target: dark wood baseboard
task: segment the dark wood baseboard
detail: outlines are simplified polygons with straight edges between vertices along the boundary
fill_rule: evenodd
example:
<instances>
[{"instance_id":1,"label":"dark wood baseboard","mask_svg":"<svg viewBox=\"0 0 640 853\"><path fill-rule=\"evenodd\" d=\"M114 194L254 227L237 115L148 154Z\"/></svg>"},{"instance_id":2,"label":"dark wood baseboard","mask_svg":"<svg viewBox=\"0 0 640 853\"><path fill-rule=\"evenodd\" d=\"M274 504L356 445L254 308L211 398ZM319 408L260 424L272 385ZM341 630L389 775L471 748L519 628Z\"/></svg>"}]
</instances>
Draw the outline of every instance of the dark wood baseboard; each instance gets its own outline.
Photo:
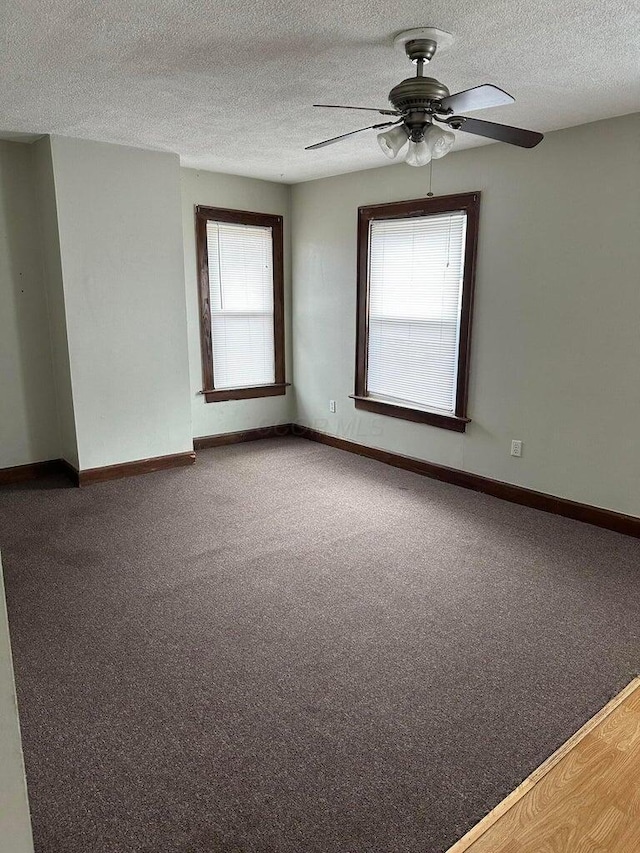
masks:
<instances>
[{"instance_id":1,"label":"dark wood baseboard","mask_svg":"<svg viewBox=\"0 0 640 853\"><path fill-rule=\"evenodd\" d=\"M321 443L438 480L490 495L507 501L640 538L640 518L554 496L468 472L364 445L296 424L282 424L229 433L194 438L194 449L198 450L254 440L292 435ZM196 456L194 451L85 470L79 472L65 460L59 459L0 469L0 485L17 483L62 473L67 474L76 485L82 486L107 480L136 475L194 464Z\"/></svg>"},{"instance_id":2,"label":"dark wood baseboard","mask_svg":"<svg viewBox=\"0 0 640 853\"><path fill-rule=\"evenodd\" d=\"M191 465L195 462L195 452L185 452L112 465L98 468L79 470L65 459L59 459L8 468L0 469L0 485L13 484L63 474L77 486L83 486L98 482Z\"/></svg>"},{"instance_id":3,"label":"dark wood baseboard","mask_svg":"<svg viewBox=\"0 0 640 853\"><path fill-rule=\"evenodd\" d=\"M192 465L195 461L195 452L184 452L111 465L102 467L82 470L74 472L77 485L82 486L114 479L144 474L168 469Z\"/></svg>"},{"instance_id":4,"label":"dark wood baseboard","mask_svg":"<svg viewBox=\"0 0 640 853\"><path fill-rule=\"evenodd\" d=\"M490 495L504 500L640 538L640 518L557 497L486 477L357 443L321 432L305 426L293 425L292 434L375 460L438 480Z\"/></svg>"},{"instance_id":5,"label":"dark wood baseboard","mask_svg":"<svg viewBox=\"0 0 640 853\"><path fill-rule=\"evenodd\" d=\"M292 434L293 424L287 423L288 424L275 425L216 435L198 437L194 439L194 450L199 450L243 442L252 441L267 438L280 437Z\"/></svg>"},{"instance_id":6,"label":"dark wood baseboard","mask_svg":"<svg viewBox=\"0 0 640 853\"><path fill-rule=\"evenodd\" d=\"M0 485L6 485L19 483L43 478L59 474L62 469L62 461L56 459L5 468L0 470Z\"/></svg>"},{"instance_id":7,"label":"dark wood baseboard","mask_svg":"<svg viewBox=\"0 0 640 853\"><path fill-rule=\"evenodd\" d=\"M80 486L79 477L79 473L77 468L65 459L61 459L57 460L58 467L58 471L63 474L76 486Z\"/></svg>"}]
</instances>

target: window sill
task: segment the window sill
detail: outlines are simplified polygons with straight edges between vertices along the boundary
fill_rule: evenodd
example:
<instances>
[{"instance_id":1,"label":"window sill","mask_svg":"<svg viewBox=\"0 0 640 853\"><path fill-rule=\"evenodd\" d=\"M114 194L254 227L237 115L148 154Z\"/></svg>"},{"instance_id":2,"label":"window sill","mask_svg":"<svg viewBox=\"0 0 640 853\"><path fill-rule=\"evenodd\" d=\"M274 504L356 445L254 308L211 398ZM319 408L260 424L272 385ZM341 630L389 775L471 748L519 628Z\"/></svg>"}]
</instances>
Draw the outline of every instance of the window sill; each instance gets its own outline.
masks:
<instances>
[{"instance_id":1,"label":"window sill","mask_svg":"<svg viewBox=\"0 0 640 853\"><path fill-rule=\"evenodd\" d=\"M364 397L356 395L350 395L354 401L356 409L360 409L383 415L425 424L463 433L466 429L466 425L470 422L470 418L443 414L391 403L369 397Z\"/></svg>"},{"instance_id":2,"label":"window sill","mask_svg":"<svg viewBox=\"0 0 640 853\"><path fill-rule=\"evenodd\" d=\"M206 403L211 403L224 401L248 399L284 395L291 383L275 383L275 384L231 389L209 390L204 390L200 392L204 397Z\"/></svg>"}]
</instances>

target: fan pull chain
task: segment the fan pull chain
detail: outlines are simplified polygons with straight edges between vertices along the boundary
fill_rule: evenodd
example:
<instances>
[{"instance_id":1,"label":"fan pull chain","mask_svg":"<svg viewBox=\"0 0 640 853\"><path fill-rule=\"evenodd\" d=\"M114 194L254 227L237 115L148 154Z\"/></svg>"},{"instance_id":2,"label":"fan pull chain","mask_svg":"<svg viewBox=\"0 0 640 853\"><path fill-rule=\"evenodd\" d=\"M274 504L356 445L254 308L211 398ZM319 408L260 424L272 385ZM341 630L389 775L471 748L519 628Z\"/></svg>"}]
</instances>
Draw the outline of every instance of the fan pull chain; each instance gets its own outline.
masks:
<instances>
[{"instance_id":1,"label":"fan pull chain","mask_svg":"<svg viewBox=\"0 0 640 853\"><path fill-rule=\"evenodd\" d=\"M429 163L429 190L426 196L430 198L434 196L434 194L432 191L432 176L433 160L431 159Z\"/></svg>"}]
</instances>

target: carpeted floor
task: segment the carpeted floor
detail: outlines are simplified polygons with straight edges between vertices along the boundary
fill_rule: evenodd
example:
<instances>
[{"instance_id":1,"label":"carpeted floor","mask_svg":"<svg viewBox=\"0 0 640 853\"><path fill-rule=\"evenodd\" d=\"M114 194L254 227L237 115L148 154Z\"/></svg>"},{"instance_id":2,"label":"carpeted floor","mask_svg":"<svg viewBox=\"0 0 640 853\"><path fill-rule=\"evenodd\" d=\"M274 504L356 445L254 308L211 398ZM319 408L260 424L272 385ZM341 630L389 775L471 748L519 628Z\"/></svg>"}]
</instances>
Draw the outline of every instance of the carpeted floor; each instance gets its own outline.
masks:
<instances>
[{"instance_id":1,"label":"carpeted floor","mask_svg":"<svg viewBox=\"0 0 640 853\"><path fill-rule=\"evenodd\" d=\"M75 489L54 482L2 492L0 531L37 853L440 853L462 835L640 670L640 541L482 496L293 437L200 452L195 467Z\"/></svg>"}]
</instances>

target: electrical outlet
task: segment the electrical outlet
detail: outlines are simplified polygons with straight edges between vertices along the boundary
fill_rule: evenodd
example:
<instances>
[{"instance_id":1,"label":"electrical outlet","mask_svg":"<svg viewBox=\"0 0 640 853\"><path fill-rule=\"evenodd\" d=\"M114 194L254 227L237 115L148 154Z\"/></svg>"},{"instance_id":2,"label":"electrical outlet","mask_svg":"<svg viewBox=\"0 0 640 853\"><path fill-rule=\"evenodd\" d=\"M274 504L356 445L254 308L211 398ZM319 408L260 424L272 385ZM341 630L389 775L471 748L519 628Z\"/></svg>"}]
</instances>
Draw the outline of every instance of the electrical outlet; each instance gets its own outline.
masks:
<instances>
[{"instance_id":1,"label":"electrical outlet","mask_svg":"<svg viewBox=\"0 0 640 853\"><path fill-rule=\"evenodd\" d=\"M334 400L330 400L329 403L329 409L330 413L336 413L336 401Z\"/></svg>"},{"instance_id":2,"label":"electrical outlet","mask_svg":"<svg viewBox=\"0 0 640 853\"><path fill-rule=\"evenodd\" d=\"M520 458L522 455L522 440L511 440L511 456Z\"/></svg>"}]
</instances>

